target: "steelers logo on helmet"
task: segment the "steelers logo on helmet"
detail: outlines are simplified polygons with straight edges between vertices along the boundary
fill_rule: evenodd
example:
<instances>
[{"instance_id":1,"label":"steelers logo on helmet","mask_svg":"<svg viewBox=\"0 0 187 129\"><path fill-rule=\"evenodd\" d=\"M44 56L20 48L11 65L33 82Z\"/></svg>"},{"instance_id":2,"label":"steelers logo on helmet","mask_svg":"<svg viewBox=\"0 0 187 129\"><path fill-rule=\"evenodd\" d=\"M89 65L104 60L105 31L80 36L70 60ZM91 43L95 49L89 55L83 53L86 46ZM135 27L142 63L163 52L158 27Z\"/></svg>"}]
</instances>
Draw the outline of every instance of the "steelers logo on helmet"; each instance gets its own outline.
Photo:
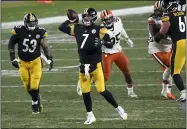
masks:
<instances>
[{"instance_id":1,"label":"steelers logo on helmet","mask_svg":"<svg viewBox=\"0 0 187 129\"><path fill-rule=\"evenodd\" d=\"M31 13L27 13L24 17L24 24L27 30L31 31L35 30L38 26L38 20L35 14Z\"/></svg>"},{"instance_id":2,"label":"steelers logo on helmet","mask_svg":"<svg viewBox=\"0 0 187 129\"><path fill-rule=\"evenodd\" d=\"M91 8L86 8L83 13L82 16L82 21L85 26L89 26L95 23L97 19L97 13L95 9Z\"/></svg>"}]
</instances>

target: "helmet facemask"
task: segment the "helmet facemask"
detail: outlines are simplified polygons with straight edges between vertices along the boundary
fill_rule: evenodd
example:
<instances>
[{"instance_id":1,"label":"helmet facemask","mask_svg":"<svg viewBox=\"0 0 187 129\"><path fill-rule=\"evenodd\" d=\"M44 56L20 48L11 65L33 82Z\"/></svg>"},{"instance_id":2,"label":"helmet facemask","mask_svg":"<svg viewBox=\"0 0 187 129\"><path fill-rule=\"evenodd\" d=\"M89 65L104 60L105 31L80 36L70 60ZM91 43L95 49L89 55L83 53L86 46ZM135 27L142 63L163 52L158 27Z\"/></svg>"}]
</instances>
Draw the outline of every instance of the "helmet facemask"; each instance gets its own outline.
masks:
<instances>
[{"instance_id":1,"label":"helmet facemask","mask_svg":"<svg viewBox=\"0 0 187 129\"><path fill-rule=\"evenodd\" d=\"M26 14L24 18L24 24L27 29L27 30L32 31L34 31L38 26L38 20L36 16L34 14L30 13L31 14Z\"/></svg>"},{"instance_id":2,"label":"helmet facemask","mask_svg":"<svg viewBox=\"0 0 187 129\"><path fill-rule=\"evenodd\" d=\"M25 22L25 26L29 29L27 30L34 31L32 30L36 29L37 25L38 27L38 22L36 21L25 21L24 24Z\"/></svg>"},{"instance_id":3,"label":"helmet facemask","mask_svg":"<svg viewBox=\"0 0 187 129\"><path fill-rule=\"evenodd\" d=\"M102 23L107 27L111 27L113 24L114 19L113 16L109 16L111 17L104 17L106 18L102 19Z\"/></svg>"},{"instance_id":4,"label":"helmet facemask","mask_svg":"<svg viewBox=\"0 0 187 129\"><path fill-rule=\"evenodd\" d=\"M94 23L95 23L97 15L93 17L87 14L82 14L82 21L85 26L89 26L93 24Z\"/></svg>"},{"instance_id":5,"label":"helmet facemask","mask_svg":"<svg viewBox=\"0 0 187 129\"><path fill-rule=\"evenodd\" d=\"M92 23L92 17L87 14L83 14L82 17L82 21L85 26L90 26Z\"/></svg>"},{"instance_id":6,"label":"helmet facemask","mask_svg":"<svg viewBox=\"0 0 187 129\"><path fill-rule=\"evenodd\" d=\"M154 12L155 16L160 17L162 17L163 13L163 8L160 7L155 9L154 8Z\"/></svg>"}]
</instances>

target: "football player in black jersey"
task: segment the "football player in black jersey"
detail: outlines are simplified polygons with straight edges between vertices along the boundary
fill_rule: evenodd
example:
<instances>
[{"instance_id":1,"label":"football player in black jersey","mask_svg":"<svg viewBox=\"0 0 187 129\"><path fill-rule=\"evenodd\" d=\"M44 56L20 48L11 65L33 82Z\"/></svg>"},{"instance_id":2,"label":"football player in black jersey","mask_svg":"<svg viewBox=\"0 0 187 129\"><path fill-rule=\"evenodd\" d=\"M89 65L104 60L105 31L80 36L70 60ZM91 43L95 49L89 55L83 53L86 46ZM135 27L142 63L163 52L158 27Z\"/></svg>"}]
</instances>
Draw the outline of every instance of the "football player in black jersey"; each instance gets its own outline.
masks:
<instances>
[{"instance_id":1,"label":"football player in black jersey","mask_svg":"<svg viewBox=\"0 0 187 129\"><path fill-rule=\"evenodd\" d=\"M78 20L74 19L75 20L68 20L64 22L59 26L59 30L67 34L75 37L76 39L80 61L80 68L79 77L80 83L82 90L84 103L87 111L87 120L83 123L86 124L90 124L97 120L92 112L92 103L90 94L91 88L91 80L93 79L95 83L97 91L114 107L123 119L127 119L127 114L120 105L119 107L116 101L110 92L105 88L103 72L101 64L102 58L101 46L103 43L109 47L113 44L109 44L109 43L105 44L104 41L109 41L110 37L112 33L105 28L95 25L95 22L97 18L97 12L92 8L89 8L85 9L82 15L82 20L83 24L78 24L73 22Z\"/></svg>"},{"instance_id":2,"label":"football player in black jersey","mask_svg":"<svg viewBox=\"0 0 187 129\"><path fill-rule=\"evenodd\" d=\"M162 26L159 32L154 37L156 42L159 42L167 33L171 37L173 45L172 49L171 64L171 73L174 81L176 85L180 91L181 95L179 99L176 101L182 102L186 101L186 91L184 86L182 76L181 78L180 73L186 61L186 10L185 12L186 5L184 4L180 4L176 2L171 2L167 4L166 8L167 12L163 15L162 20Z\"/></svg>"},{"instance_id":3,"label":"football player in black jersey","mask_svg":"<svg viewBox=\"0 0 187 129\"><path fill-rule=\"evenodd\" d=\"M53 67L53 62L52 57L49 51L46 38L48 35L46 30L45 29L38 26L38 20L36 16L32 13L29 13L24 16L24 25L19 25L14 27L11 32L12 32L12 36L10 38L8 46L9 53L11 62L14 67L19 68L20 75L26 90L30 95L32 98L32 113L35 114L40 113L42 109L42 106L40 100L39 89L39 85L42 73L42 69L40 56L41 54L40 49L42 46L45 55L47 58L50 65L50 69L54 68ZM18 55L19 61L17 58L16 60L15 51L15 45L18 44Z\"/></svg>"}]
</instances>

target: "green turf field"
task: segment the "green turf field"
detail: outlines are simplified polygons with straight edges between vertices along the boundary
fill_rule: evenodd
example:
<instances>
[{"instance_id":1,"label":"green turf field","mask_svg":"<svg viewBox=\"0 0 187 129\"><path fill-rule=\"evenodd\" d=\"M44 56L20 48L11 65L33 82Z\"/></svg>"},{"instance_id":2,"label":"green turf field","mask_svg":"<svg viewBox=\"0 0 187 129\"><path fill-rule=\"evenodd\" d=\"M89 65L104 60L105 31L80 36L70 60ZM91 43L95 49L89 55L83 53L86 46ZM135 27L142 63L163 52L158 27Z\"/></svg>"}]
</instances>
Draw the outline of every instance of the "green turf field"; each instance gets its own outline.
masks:
<instances>
[{"instance_id":1,"label":"green turf field","mask_svg":"<svg viewBox=\"0 0 187 129\"><path fill-rule=\"evenodd\" d=\"M29 95L25 92L17 70L13 68L9 60L7 48L7 44L1 44L1 59L2 76L2 96L1 100L2 112L1 123L3 128L81 128L186 128L185 119L185 112L179 108L179 103L161 98L160 96L162 77L162 72L159 66L155 61L151 59L147 52L147 39L148 33L146 29L146 21L149 14L144 14L142 15L138 15L121 17L125 27L129 36L134 42L135 46L131 49L123 40L121 41L124 51L129 58L130 65L135 86L134 90L140 98L136 99L131 99L127 97L127 92L124 80L122 74L115 65L113 65L110 79L107 83L107 87L113 94L119 104L125 108L129 116L127 121L121 120L116 111L106 102L102 96L97 93L94 85L92 88L93 111L97 119L97 122L91 125L82 125L86 118L85 108L81 97L76 94L76 85L78 77L78 57L76 49L76 45L73 38L71 38L61 33L57 29L58 25L55 24L44 26L48 31L49 35L49 45L52 46L51 51L54 58L54 69L50 73L45 65L40 87L42 98L42 102L44 106L44 111L38 115L31 115L31 101ZM10 30L2 30L2 39L7 40L10 36ZM176 97L179 97L179 93L177 88L173 85L173 92ZM141 2L128 2L133 6L138 6L142 4ZM5 5L8 3L4 3L4 8L9 8L10 6L19 7L15 5ZM14 12L12 16L20 14L21 9ZM10 21L15 19L4 18L4 21ZM36 4L32 2L32 4L27 8L30 8ZM183 70L182 75L185 79L185 74ZM100 9L104 3L100 2ZM47 10L42 13L46 16L49 14L44 14ZM129 6L124 4L124 8ZM48 11L50 16L51 11ZM38 8L35 9L40 12Z\"/></svg>"}]
</instances>

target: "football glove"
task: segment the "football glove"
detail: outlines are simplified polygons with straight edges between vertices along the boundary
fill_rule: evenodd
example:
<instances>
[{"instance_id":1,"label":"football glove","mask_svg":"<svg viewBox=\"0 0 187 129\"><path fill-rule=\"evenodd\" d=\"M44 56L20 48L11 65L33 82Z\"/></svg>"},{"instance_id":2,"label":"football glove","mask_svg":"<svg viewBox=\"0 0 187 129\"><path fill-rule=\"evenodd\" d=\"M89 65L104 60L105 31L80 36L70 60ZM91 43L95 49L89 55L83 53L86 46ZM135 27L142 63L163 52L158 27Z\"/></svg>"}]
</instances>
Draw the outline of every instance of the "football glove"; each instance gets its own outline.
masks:
<instances>
[{"instance_id":1,"label":"football glove","mask_svg":"<svg viewBox=\"0 0 187 129\"><path fill-rule=\"evenodd\" d=\"M128 38L127 43L131 48L134 47L134 43L129 39Z\"/></svg>"},{"instance_id":2,"label":"football glove","mask_svg":"<svg viewBox=\"0 0 187 129\"><path fill-rule=\"evenodd\" d=\"M88 80L90 77L90 76L89 72L90 68L89 69L90 65L91 64L85 64L84 67L85 65L85 69L84 70L85 72L85 76Z\"/></svg>"},{"instance_id":3,"label":"football glove","mask_svg":"<svg viewBox=\"0 0 187 129\"><path fill-rule=\"evenodd\" d=\"M49 71L53 69L53 61L52 56L47 60L47 64L49 64Z\"/></svg>"},{"instance_id":4,"label":"football glove","mask_svg":"<svg viewBox=\"0 0 187 129\"><path fill-rule=\"evenodd\" d=\"M81 96L82 94L82 90L80 84L80 80L78 80L77 85L77 94Z\"/></svg>"},{"instance_id":5,"label":"football glove","mask_svg":"<svg viewBox=\"0 0 187 129\"><path fill-rule=\"evenodd\" d=\"M13 59L15 60L11 61L13 66L16 68L19 68L19 59Z\"/></svg>"},{"instance_id":6,"label":"football glove","mask_svg":"<svg viewBox=\"0 0 187 129\"><path fill-rule=\"evenodd\" d=\"M164 35L159 32L154 36L154 40L156 43L160 43L160 40L165 37L164 36Z\"/></svg>"}]
</instances>

